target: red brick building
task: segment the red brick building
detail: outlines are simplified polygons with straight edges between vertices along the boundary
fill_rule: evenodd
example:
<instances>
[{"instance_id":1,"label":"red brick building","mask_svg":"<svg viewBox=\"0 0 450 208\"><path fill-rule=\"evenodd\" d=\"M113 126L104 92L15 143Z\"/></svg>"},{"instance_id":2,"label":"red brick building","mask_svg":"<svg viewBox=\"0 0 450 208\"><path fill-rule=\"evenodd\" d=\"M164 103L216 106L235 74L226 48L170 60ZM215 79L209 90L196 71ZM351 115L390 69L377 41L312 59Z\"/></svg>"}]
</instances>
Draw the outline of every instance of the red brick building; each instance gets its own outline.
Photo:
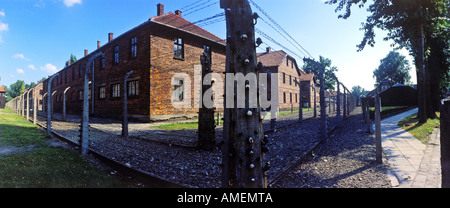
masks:
<instances>
[{"instance_id":1,"label":"red brick building","mask_svg":"<svg viewBox=\"0 0 450 208\"><path fill-rule=\"evenodd\" d=\"M272 51L267 47L266 52L257 54L258 59L264 66L262 70L263 73L278 73L278 81L279 87L278 92L279 98L279 109L290 109L291 107L298 108L300 102L302 102L305 108L307 102L310 106L311 101L314 102L313 93L311 86L314 86L314 74L307 74L299 68L296 59L281 50L279 51ZM298 82L301 82L302 95L300 99ZM319 96L319 91L316 89L316 95Z\"/></svg>"},{"instance_id":2,"label":"red brick building","mask_svg":"<svg viewBox=\"0 0 450 208\"><path fill-rule=\"evenodd\" d=\"M109 42L101 46L99 40L97 50L91 53L85 52L85 56L74 63L70 63L63 69L58 72L59 74L52 82L53 105L54 112L61 113L63 108L63 95L66 88L66 108L68 114L81 114L82 110L83 96L84 71L89 70L90 90L90 112L96 116L117 117L121 116L123 101L123 84L125 75L130 71L134 71L127 81L128 111L130 117L143 121L151 121L196 115L199 110L194 108L194 65L200 65L200 57L205 50L212 56L212 68L214 72L223 72L225 68L226 46L224 41L220 38L183 18L181 10L164 14L164 4L157 4L157 16L151 18L147 21L115 38L111 32L108 36ZM172 95L181 102L185 99L184 95L187 90L191 91L192 108L174 108L171 101ZM182 77L173 77L177 73L187 73L191 80L191 89L185 89L186 84ZM98 52L103 52L104 56L99 57L86 69L87 60ZM48 78L44 83L42 95L47 92ZM172 85L173 79L178 85Z\"/></svg>"},{"instance_id":3,"label":"red brick building","mask_svg":"<svg viewBox=\"0 0 450 208\"><path fill-rule=\"evenodd\" d=\"M6 91L0 84L0 108L5 108L6 102Z\"/></svg>"}]
</instances>

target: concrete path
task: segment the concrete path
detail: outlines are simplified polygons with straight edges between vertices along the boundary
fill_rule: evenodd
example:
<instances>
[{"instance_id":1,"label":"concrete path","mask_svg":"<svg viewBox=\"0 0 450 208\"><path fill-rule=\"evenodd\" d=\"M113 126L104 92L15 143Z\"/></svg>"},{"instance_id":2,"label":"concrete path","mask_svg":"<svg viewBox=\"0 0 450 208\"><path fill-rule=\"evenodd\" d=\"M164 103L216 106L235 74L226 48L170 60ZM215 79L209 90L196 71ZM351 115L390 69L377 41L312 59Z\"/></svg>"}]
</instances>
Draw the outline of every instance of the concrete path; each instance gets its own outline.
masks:
<instances>
[{"instance_id":1,"label":"concrete path","mask_svg":"<svg viewBox=\"0 0 450 208\"><path fill-rule=\"evenodd\" d=\"M440 188L441 186L440 148L439 129L435 129L428 145L423 144L409 133L400 128L397 123L404 118L418 112L417 108L386 119L381 121L381 127L383 151L389 165L395 177L391 177L392 186L402 188Z\"/></svg>"}]
</instances>

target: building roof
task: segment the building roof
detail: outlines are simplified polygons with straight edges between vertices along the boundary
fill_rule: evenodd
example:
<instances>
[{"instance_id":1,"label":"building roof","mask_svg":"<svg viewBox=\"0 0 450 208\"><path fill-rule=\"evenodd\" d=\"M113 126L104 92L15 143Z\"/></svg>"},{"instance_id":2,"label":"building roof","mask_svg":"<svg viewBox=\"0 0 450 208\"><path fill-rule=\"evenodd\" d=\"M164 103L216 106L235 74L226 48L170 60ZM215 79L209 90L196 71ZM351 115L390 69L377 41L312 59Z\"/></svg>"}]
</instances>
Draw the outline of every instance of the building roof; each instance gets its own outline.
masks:
<instances>
[{"instance_id":1,"label":"building roof","mask_svg":"<svg viewBox=\"0 0 450 208\"><path fill-rule=\"evenodd\" d=\"M257 56L259 62L262 62L263 65L268 67L273 66L279 66L287 56L287 53L281 50L279 51L275 51L268 53L266 52L262 53L258 53Z\"/></svg>"},{"instance_id":2,"label":"building roof","mask_svg":"<svg viewBox=\"0 0 450 208\"><path fill-rule=\"evenodd\" d=\"M271 51L269 50L268 52L258 53L257 56L257 61L262 63L265 67L279 67L288 56L290 59L294 60L295 66L297 73L301 76L305 74L303 70L299 68L295 59L291 56L282 50L276 51Z\"/></svg>"},{"instance_id":3,"label":"building roof","mask_svg":"<svg viewBox=\"0 0 450 208\"><path fill-rule=\"evenodd\" d=\"M223 39L220 38L204 29L189 21L185 19L180 15L178 15L172 12L171 12L158 16L153 17L149 19L149 21L158 23L167 26L171 27L190 33L197 35L218 43L225 44Z\"/></svg>"},{"instance_id":4,"label":"building roof","mask_svg":"<svg viewBox=\"0 0 450 208\"><path fill-rule=\"evenodd\" d=\"M0 93L6 93L6 91L0 84Z\"/></svg>"},{"instance_id":5,"label":"building roof","mask_svg":"<svg viewBox=\"0 0 450 208\"><path fill-rule=\"evenodd\" d=\"M314 74L312 73L307 73L309 74L304 74L301 76L300 77L300 81L310 81L314 79Z\"/></svg>"}]
</instances>

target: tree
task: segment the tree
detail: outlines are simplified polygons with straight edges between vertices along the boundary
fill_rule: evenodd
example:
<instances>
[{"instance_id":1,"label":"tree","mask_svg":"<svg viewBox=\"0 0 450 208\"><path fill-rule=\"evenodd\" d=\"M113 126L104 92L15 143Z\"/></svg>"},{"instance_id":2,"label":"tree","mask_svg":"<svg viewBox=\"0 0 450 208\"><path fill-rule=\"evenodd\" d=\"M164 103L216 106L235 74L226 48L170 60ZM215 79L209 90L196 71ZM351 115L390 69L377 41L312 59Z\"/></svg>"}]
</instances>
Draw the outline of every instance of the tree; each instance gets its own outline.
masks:
<instances>
[{"instance_id":1,"label":"tree","mask_svg":"<svg viewBox=\"0 0 450 208\"><path fill-rule=\"evenodd\" d=\"M353 86L351 92L356 98L360 103L361 96L364 96L369 92L365 90L365 89L358 85L359 86Z\"/></svg>"},{"instance_id":2,"label":"tree","mask_svg":"<svg viewBox=\"0 0 450 208\"><path fill-rule=\"evenodd\" d=\"M25 88L25 84L23 80L17 80L16 82L10 85L9 92L9 96L13 98L14 98L20 95L24 92Z\"/></svg>"},{"instance_id":3,"label":"tree","mask_svg":"<svg viewBox=\"0 0 450 208\"><path fill-rule=\"evenodd\" d=\"M65 64L67 66L69 66L69 60L71 64L75 63L77 61L77 57L74 55L72 53L69 59Z\"/></svg>"},{"instance_id":4,"label":"tree","mask_svg":"<svg viewBox=\"0 0 450 208\"><path fill-rule=\"evenodd\" d=\"M325 70L324 74L325 84L325 90L332 90L336 89L334 88L336 81L336 77L335 72L337 72L338 68L334 66L331 66L332 63L330 59L320 56L320 58L319 62ZM303 68L303 70L307 73L312 73L316 75L320 74L319 73L319 69L309 62L305 62Z\"/></svg>"},{"instance_id":5,"label":"tree","mask_svg":"<svg viewBox=\"0 0 450 208\"><path fill-rule=\"evenodd\" d=\"M375 42L375 33L374 29L377 28L388 31L387 37L383 40L392 40L399 48L406 47L414 58L417 71L418 97L419 110L418 115L420 123L426 122L428 116L431 118L435 116L434 112L430 111L432 102L431 97L430 78L436 70L426 70L426 62L430 57L425 55L429 51L432 38L436 37L437 31L448 34L450 1L432 0L392 0L390 1L374 1L367 10L372 13L367 18L361 29L365 31L363 39L358 46L358 51L363 50L366 45L374 46ZM345 8L345 13L338 16L338 18L347 19L351 14L351 7L357 5L361 8L369 1L365 0L328 0L327 4L338 4L336 12L341 11ZM431 56L442 55L446 56L445 60L448 62L448 53L439 52L430 53ZM448 44L448 35L446 40Z\"/></svg>"},{"instance_id":6,"label":"tree","mask_svg":"<svg viewBox=\"0 0 450 208\"><path fill-rule=\"evenodd\" d=\"M376 78L376 82L375 86L376 86L383 81L390 81L394 83L407 84L410 82L411 77L409 74L410 69L409 63L405 56L400 55L398 52L392 51L385 57L381 60L378 68L373 71L373 77Z\"/></svg>"}]
</instances>

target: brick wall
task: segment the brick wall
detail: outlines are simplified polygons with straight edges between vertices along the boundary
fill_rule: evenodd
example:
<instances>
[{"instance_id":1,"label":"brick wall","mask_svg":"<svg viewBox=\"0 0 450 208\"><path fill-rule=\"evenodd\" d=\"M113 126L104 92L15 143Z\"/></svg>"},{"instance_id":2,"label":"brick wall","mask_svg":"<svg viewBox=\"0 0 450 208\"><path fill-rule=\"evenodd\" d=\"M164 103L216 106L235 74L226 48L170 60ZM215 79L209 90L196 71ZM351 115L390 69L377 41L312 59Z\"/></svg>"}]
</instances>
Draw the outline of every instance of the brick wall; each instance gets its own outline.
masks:
<instances>
[{"instance_id":1,"label":"brick wall","mask_svg":"<svg viewBox=\"0 0 450 208\"><path fill-rule=\"evenodd\" d=\"M123 101L123 83L125 75L131 70L135 72L129 77L128 81L139 81L139 96L128 97L128 112L130 117L148 121L159 116L164 119L169 115L178 116L188 114L195 114L199 111L193 107L186 109L175 109L170 102L173 91L171 80L175 73L187 73L191 78L191 84L192 106L193 106L194 84L194 65L200 65L200 56L203 52L203 45L211 46L212 52L213 70L220 73L224 71L225 65L225 46L189 33L150 22L147 22L121 35L98 49L61 70L58 75L53 81L52 92L57 91L53 97L54 112L62 114L63 104L62 98L64 90L69 87L66 96L66 108L68 114L81 114L83 101L79 99L83 87L84 77L79 74L81 66L83 74L86 69L86 63L89 57L100 51L105 53L105 69L100 68L101 58L95 59L94 80L94 111L96 116L121 117ZM174 58L174 37L181 37L184 41L184 60ZM131 41L133 37L137 37L137 58L131 57ZM112 98L112 86L116 84L120 84L120 98ZM114 48L119 45L119 64L114 64ZM47 93L48 79L44 81L43 94ZM99 98L101 87L105 89L105 98ZM88 78L92 82L92 70ZM89 103L91 113L92 105L92 99ZM92 83L89 89L92 90Z\"/></svg>"}]
</instances>

